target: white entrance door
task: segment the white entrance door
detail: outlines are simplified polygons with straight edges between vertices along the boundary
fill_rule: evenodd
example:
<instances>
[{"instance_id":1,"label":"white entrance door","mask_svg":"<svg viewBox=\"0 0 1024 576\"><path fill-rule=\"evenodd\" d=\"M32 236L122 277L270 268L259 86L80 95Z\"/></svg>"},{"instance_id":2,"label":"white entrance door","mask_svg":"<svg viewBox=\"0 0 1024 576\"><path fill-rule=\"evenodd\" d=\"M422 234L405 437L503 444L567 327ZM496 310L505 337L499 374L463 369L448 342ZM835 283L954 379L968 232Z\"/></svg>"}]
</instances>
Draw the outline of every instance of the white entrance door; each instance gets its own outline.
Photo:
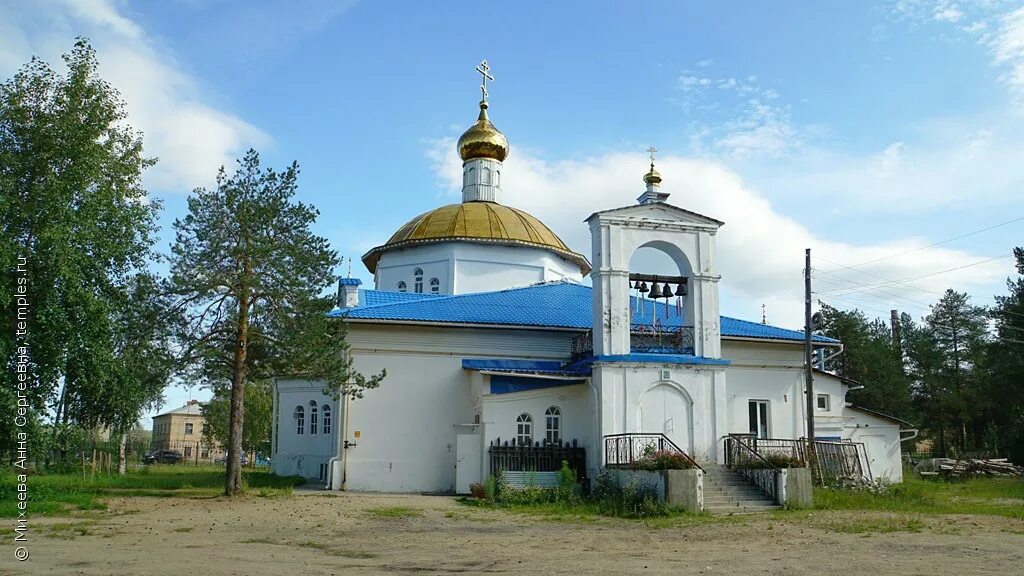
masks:
<instances>
[{"instance_id":1,"label":"white entrance door","mask_svg":"<svg viewBox=\"0 0 1024 576\"><path fill-rule=\"evenodd\" d=\"M681 392L672 386L663 384L653 387L644 394L641 403L641 432L648 433L663 433L682 450L692 452L690 437L689 402Z\"/></svg>"},{"instance_id":2,"label":"white entrance door","mask_svg":"<svg viewBox=\"0 0 1024 576\"><path fill-rule=\"evenodd\" d=\"M478 483L482 481L481 462L481 438L479 434L458 434L456 440L456 481L455 492L459 494L469 494L471 483Z\"/></svg>"},{"instance_id":3,"label":"white entrance door","mask_svg":"<svg viewBox=\"0 0 1024 576\"><path fill-rule=\"evenodd\" d=\"M864 443L865 452L872 479L881 478L886 479L890 477L892 471L888 468L888 461L886 453L886 440L884 435L865 435L861 438Z\"/></svg>"}]
</instances>

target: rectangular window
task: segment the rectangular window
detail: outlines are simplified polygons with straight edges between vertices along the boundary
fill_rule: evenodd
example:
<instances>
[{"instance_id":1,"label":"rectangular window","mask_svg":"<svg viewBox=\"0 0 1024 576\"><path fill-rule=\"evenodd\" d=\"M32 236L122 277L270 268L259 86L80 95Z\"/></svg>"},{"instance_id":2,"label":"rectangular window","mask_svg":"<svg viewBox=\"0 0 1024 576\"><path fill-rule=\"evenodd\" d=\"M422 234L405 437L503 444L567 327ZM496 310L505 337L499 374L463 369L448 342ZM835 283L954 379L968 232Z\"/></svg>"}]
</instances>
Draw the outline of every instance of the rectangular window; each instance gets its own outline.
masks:
<instances>
[{"instance_id":1,"label":"rectangular window","mask_svg":"<svg viewBox=\"0 0 1024 576\"><path fill-rule=\"evenodd\" d=\"M769 438L769 409L768 411L769 402L760 400L750 400L748 403L749 429L750 433L755 435L759 438Z\"/></svg>"},{"instance_id":2,"label":"rectangular window","mask_svg":"<svg viewBox=\"0 0 1024 576\"><path fill-rule=\"evenodd\" d=\"M817 409L820 411L830 411L830 396L827 394L817 394Z\"/></svg>"},{"instance_id":3,"label":"rectangular window","mask_svg":"<svg viewBox=\"0 0 1024 576\"><path fill-rule=\"evenodd\" d=\"M192 435L193 433L193 423L187 422L184 426L184 434L187 435Z\"/></svg>"},{"instance_id":4,"label":"rectangular window","mask_svg":"<svg viewBox=\"0 0 1024 576\"><path fill-rule=\"evenodd\" d=\"M185 459L189 459L191 457L192 453L192 447L190 446L185 446L184 449L184 457Z\"/></svg>"}]
</instances>

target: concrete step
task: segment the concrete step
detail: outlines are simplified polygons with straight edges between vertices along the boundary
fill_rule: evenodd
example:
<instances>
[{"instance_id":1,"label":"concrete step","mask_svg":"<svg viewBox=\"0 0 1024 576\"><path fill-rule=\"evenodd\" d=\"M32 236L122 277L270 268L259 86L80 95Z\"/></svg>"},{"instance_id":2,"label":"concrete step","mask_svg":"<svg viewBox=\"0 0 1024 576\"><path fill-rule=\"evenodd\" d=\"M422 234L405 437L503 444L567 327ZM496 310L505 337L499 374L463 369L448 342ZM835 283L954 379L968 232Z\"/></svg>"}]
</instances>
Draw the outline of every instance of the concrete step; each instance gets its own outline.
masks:
<instances>
[{"instance_id":1,"label":"concrete step","mask_svg":"<svg viewBox=\"0 0 1024 576\"><path fill-rule=\"evenodd\" d=\"M757 506L753 507L745 506L708 507L705 507L705 511L712 514L728 515L739 514L750 514L768 512L774 510L781 509L782 507L778 505L774 505L770 506Z\"/></svg>"},{"instance_id":2,"label":"concrete step","mask_svg":"<svg viewBox=\"0 0 1024 576\"><path fill-rule=\"evenodd\" d=\"M705 489L704 493L704 497L706 501L711 498L753 499L770 498L761 491L751 490L728 492L709 490Z\"/></svg>"},{"instance_id":3,"label":"concrete step","mask_svg":"<svg viewBox=\"0 0 1024 576\"><path fill-rule=\"evenodd\" d=\"M705 495L705 507L724 505L735 506L745 505L758 506L771 506L775 505L775 501L770 498L754 498L746 496L738 498L728 497L716 497L710 498Z\"/></svg>"}]
</instances>

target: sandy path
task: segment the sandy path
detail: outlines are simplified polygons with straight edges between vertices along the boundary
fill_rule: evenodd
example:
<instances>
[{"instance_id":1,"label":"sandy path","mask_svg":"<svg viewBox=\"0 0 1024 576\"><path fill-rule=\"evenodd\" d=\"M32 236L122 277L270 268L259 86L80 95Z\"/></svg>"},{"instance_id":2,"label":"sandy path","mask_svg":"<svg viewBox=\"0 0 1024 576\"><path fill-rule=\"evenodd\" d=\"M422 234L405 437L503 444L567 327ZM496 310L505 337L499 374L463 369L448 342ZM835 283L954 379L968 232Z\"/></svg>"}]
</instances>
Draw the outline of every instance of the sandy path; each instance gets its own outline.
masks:
<instances>
[{"instance_id":1,"label":"sandy path","mask_svg":"<svg viewBox=\"0 0 1024 576\"><path fill-rule=\"evenodd\" d=\"M602 518L595 521L559 521L463 506L448 498L405 495L319 494L276 499L249 498L231 503L222 499L132 498L111 500L109 512L81 517L34 520L29 562L15 563L10 544L0 559L0 574L228 575L233 574L327 575L372 574L667 574L898 574L902 576L948 574L1024 574L1024 522L994 517L891 517L883 514L803 513L782 518L765 515L710 521L686 519L651 523ZM905 523L908 519L925 523L919 532L845 533L843 527L882 522ZM387 517L372 512L384 507L405 507L417 511L419 516Z\"/></svg>"}]
</instances>

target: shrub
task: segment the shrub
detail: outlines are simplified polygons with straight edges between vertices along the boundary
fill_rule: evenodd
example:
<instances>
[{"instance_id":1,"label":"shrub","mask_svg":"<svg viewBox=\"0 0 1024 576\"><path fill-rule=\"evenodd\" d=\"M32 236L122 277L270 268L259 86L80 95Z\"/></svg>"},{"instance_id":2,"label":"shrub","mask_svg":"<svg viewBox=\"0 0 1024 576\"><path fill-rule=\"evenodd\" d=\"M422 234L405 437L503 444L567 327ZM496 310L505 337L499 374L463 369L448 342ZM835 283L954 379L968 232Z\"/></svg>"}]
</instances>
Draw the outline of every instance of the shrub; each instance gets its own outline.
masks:
<instances>
[{"instance_id":1,"label":"shrub","mask_svg":"<svg viewBox=\"0 0 1024 576\"><path fill-rule=\"evenodd\" d=\"M470 490L471 494L474 498L481 499L486 498L486 491L484 485L481 483L470 483Z\"/></svg>"},{"instance_id":2,"label":"shrub","mask_svg":"<svg viewBox=\"0 0 1024 576\"><path fill-rule=\"evenodd\" d=\"M559 484L555 498L557 502L561 502L571 504L577 504L580 500L581 487L578 482L576 472L570 468L567 461L563 460L558 474Z\"/></svg>"},{"instance_id":3,"label":"shrub","mask_svg":"<svg viewBox=\"0 0 1024 576\"><path fill-rule=\"evenodd\" d=\"M661 470L683 470L693 468L693 464L685 455L678 452L664 450L647 452L632 464L633 470L646 470L650 471Z\"/></svg>"},{"instance_id":4,"label":"shrub","mask_svg":"<svg viewBox=\"0 0 1024 576\"><path fill-rule=\"evenodd\" d=\"M593 494L593 499L598 508L598 512L605 515L632 517L648 517L666 515L669 509L659 498L655 486L636 479L632 480L624 486L619 486L614 472L606 469L599 473L596 479Z\"/></svg>"},{"instance_id":5,"label":"shrub","mask_svg":"<svg viewBox=\"0 0 1024 576\"><path fill-rule=\"evenodd\" d=\"M494 501L496 494L496 488L497 484L495 475L488 474L485 479L483 485L486 500ZM499 472L496 474L500 474L500 470Z\"/></svg>"}]
</instances>

